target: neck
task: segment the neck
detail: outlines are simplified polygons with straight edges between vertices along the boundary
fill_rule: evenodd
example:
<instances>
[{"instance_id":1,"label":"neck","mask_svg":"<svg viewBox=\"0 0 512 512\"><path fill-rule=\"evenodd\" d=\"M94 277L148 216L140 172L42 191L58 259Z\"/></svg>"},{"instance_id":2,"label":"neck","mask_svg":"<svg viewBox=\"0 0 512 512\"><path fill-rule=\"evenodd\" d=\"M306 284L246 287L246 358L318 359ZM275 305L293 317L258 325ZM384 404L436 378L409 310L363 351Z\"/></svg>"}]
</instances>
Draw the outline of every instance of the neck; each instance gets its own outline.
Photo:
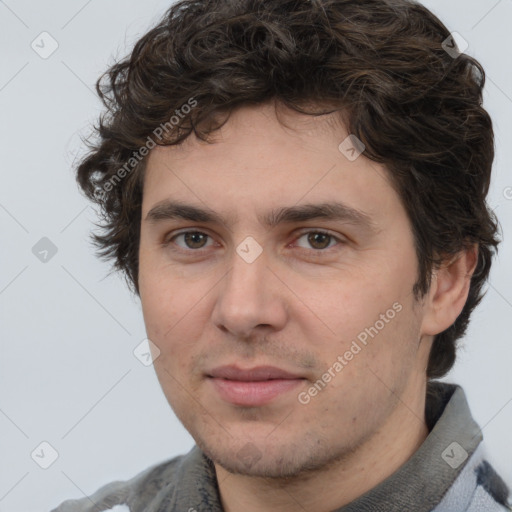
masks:
<instances>
[{"instance_id":1,"label":"neck","mask_svg":"<svg viewBox=\"0 0 512 512\"><path fill-rule=\"evenodd\" d=\"M384 425L376 433L353 452L327 468L292 479L270 479L229 473L219 465L215 464L217 479L224 512L259 512L271 510L278 512L297 512L307 510L318 512L330 512L351 502L379 484L402 466L417 450L429 434L425 419L426 381L415 386L414 392L406 392Z\"/></svg>"}]
</instances>

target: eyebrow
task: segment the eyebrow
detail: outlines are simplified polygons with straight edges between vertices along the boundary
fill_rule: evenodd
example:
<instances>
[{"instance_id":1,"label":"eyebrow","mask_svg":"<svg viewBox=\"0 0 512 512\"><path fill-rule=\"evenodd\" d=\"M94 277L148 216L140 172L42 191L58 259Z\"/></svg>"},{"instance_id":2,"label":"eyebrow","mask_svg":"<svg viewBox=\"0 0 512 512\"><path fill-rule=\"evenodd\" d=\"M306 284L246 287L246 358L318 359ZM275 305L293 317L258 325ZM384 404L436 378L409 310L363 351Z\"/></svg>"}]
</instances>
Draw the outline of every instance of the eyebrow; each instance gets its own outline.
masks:
<instances>
[{"instance_id":1,"label":"eyebrow","mask_svg":"<svg viewBox=\"0 0 512 512\"><path fill-rule=\"evenodd\" d=\"M258 216L258 220L261 224L272 228L280 224L303 222L311 220L322 219L346 222L375 233L379 230L377 225L369 215L361 210L356 209L341 202L326 202L318 204L306 204L279 208ZM213 210L188 204L175 200L164 200L152 207L147 214L145 221L156 224L160 221L178 219L195 222L218 224L235 224L238 220L236 216L223 217Z\"/></svg>"}]
</instances>

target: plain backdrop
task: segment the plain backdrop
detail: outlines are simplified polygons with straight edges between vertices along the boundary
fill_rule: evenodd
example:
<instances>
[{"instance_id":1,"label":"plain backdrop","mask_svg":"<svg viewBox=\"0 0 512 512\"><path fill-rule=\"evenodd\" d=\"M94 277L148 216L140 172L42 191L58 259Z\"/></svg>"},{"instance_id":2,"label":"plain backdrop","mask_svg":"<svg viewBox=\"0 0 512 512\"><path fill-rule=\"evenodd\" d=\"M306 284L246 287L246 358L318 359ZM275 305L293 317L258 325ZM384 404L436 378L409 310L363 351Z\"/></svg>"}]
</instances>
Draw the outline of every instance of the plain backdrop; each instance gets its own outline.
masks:
<instances>
[{"instance_id":1,"label":"plain backdrop","mask_svg":"<svg viewBox=\"0 0 512 512\"><path fill-rule=\"evenodd\" d=\"M144 366L132 353L145 337L141 308L118 275L109 273L109 265L96 257L88 237L97 217L74 183L73 161L83 150L80 140L101 110L93 88L97 78L115 58L122 57L171 4L163 1L107 0L50 0L46 1L10 0L0 3L0 160L2 181L0 191L1 252L0 269L1 346L0 369L0 512L32 512L49 510L65 499L83 497L109 481L128 479L149 466L190 450L194 443L168 406L151 366ZM488 75L484 103L494 121L497 153L489 201L502 223L504 241L493 267L486 297L474 314L454 369L445 380L460 383L465 389L473 415L482 428L491 461L511 486L512 482L512 344L508 322L512 315L512 275L508 265L512 260L512 69L510 63L512 0L430 0L425 2L451 30L459 33L470 44L466 51L481 61ZM45 59L40 54L51 51L57 43L59 47Z\"/></svg>"}]
</instances>

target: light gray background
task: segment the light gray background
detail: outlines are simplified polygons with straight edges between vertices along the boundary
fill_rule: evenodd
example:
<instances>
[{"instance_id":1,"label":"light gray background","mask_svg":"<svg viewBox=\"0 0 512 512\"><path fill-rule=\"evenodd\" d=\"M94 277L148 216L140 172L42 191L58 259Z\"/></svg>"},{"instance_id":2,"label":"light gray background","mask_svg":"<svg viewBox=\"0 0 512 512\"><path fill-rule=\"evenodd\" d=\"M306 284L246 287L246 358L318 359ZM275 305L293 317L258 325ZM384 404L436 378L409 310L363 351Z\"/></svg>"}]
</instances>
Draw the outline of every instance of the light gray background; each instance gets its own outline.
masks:
<instances>
[{"instance_id":1,"label":"light gray background","mask_svg":"<svg viewBox=\"0 0 512 512\"><path fill-rule=\"evenodd\" d=\"M115 56L122 56L171 4L160 0L10 1L0 2L0 136L2 185L0 189L1 255L0 285L1 331L0 392L0 512L47 511L65 499L83 497L111 480L128 479L149 466L190 450L194 442L174 416L161 391L152 367L143 366L133 355L134 348L146 337L140 307L118 275L108 275L109 265L97 259L87 238L97 216L76 188L72 166L74 158L83 151L80 140L100 111L100 104L93 91L93 83ZM510 54L512 43L512 0L430 0L425 2L452 30L460 33L469 43L468 53L480 59L488 75L484 102L495 123L497 154L489 202L502 222L504 239L492 272L488 294L474 316L456 366L447 379L464 385L475 418L481 426L493 464L512 485L512 346L508 322L512 315L512 275L506 263L512 261L512 73ZM42 59L30 46L43 30L49 32L60 46L48 59ZM41 469L30 455L44 441L49 442L60 455L48 469ZM31 251L40 238L48 237L59 251L44 264ZM33 457L41 463L52 454L44 447Z\"/></svg>"}]
</instances>

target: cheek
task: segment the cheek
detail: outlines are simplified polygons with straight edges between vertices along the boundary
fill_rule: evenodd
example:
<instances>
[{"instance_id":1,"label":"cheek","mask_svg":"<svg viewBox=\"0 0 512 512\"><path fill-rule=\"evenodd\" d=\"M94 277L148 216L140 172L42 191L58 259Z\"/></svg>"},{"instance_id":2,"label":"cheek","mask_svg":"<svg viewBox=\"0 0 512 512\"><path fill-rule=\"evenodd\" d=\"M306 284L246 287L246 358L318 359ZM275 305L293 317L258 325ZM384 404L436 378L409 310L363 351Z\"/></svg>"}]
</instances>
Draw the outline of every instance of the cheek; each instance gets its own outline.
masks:
<instances>
[{"instance_id":1,"label":"cheek","mask_svg":"<svg viewBox=\"0 0 512 512\"><path fill-rule=\"evenodd\" d=\"M298 296L305 296L307 304L315 315L317 327L321 327L323 333L329 332L339 340L346 340L354 338L361 333L363 338L365 329L371 328L377 321L379 332L384 325L387 330L394 317L398 315L393 307L394 303L401 302L403 296L402 283L393 282L389 274L383 274L379 271L373 271L369 267L344 273L343 278L329 281L324 281L321 287L312 293L311 283L304 283L304 289L296 292ZM385 315L386 325L380 318L381 313Z\"/></svg>"},{"instance_id":2,"label":"cheek","mask_svg":"<svg viewBox=\"0 0 512 512\"><path fill-rule=\"evenodd\" d=\"M317 393L320 398L312 399L313 407L317 407L317 416L323 417L326 426L336 427L349 433L356 425L363 433L369 424L379 423L397 403L398 397L402 396L410 376L415 367L416 353L415 333L416 327L414 314L404 304L402 310L381 329L376 331L360 329L358 325L353 331L356 335L347 337L333 346L325 347L322 357L325 365L325 373L318 378L329 381L322 392ZM357 337L357 333L365 333L366 344L362 343ZM338 418L339 425L331 424L333 418ZM368 327L374 327L375 320Z\"/></svg>"},{"instance_id":3,"label":"cheek","mask_svg":"<svg viewBox=\"0 0 512 512\"><path fill-rule=\"evenodd\" d=\"M139 287L140 297L146 329L161 338L177 324L179 318L184 316L186 312L188 287L184 287L176 273L162 265L157 255L158 250L141 249L139 257Z\"/></svg>"},{"instance_id":4,"label":"cheek","mask_svg":"<svg viewBox=\"0 0 512 512\"><path fill-rule=\"evenodd\" d=\"M316 320L309 323L308 338L317 340L316 349L326 368L331 368L341 355L343 368L338 374L343 377L335 381L356 382L364 388L368 382L375 384L379 376L392 382L397 378L401 378L399 374L403 365L396 363L408 361L412 364L416 353L419 328L418 319L413 309L413 298L411 292L413 281L411 276L392 271L388 273L374 272L367 268L367 272L353 274L342 282L332 283L325 287L323 295L318 294L315 298L315 319L320 318L322 323ZM329 327L330 335L320 337L319 332L327 332L325 326Z\"/></svg>"},{"instance_id":5,"label":"cheek","mask_svg":"<svg viewBox=\"0 0 512 512\"><path fill-rule=\"evenodd\" d=\"M205 309L207 302L203 300L206 287L192 281L174 277L165 276L165 272L146 272L141 271L140 289L140 295L145 326L148 338L160 349L160 355L155 362L155 369L167 382L166 369L173 375L183 374L187 368L204 330L204 325L208 315ZM171 380L167 385L173 385Z\"/></svg>"}]
</instances>

